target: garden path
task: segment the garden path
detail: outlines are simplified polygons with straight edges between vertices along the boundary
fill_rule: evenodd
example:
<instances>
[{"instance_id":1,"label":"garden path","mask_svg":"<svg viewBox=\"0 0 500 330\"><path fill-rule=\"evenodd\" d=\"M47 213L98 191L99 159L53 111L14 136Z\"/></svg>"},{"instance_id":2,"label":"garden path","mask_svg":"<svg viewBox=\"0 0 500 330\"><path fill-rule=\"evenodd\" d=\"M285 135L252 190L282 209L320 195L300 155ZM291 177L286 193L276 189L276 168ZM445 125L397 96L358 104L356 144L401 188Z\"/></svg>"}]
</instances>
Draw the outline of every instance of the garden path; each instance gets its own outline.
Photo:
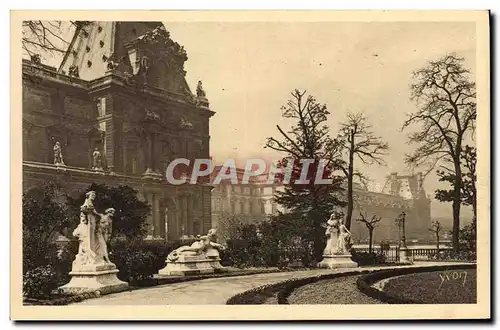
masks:
<instances>
[{"instance_id":1,"label":"garden path","mask_svg":"<svg viewBox=\"0 0 500 330\"><path fill-rule=\"evenodd\" d=\"M327 270L329 269L318 269L288 272L259 274L221 278L206 279L158 286L106 295L96 299L90 299L75 304L79 305L220 305L224 305L228 299L235 295L260 286L277 283L285 280L294 278L296 279L325 274L342 273L360 269L373 270L406 267L415 267L439 265L460 265L464 263L440 262L415 262L415 264L407 266L383 267L379 266L375 267L350 268Z\"/></svg>"}]
</instances>

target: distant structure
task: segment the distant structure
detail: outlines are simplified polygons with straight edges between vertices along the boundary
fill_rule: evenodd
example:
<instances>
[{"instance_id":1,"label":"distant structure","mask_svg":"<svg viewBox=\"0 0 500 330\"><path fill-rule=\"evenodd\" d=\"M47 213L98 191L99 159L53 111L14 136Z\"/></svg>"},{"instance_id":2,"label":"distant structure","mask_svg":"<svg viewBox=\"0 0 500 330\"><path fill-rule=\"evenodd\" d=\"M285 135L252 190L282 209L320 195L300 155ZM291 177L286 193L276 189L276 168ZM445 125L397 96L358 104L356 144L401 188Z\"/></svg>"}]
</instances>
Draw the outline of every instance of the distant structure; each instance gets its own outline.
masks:
<instances>
[{"instance_id":1,"label":"distant structure","mask_svg":"<svg viewBox=\"0 0 500 330\"><path fill-rule=\"evenodd\" d=\"M216 227L220 218L225 215L235 215L250 222L260 222L281 209L279 205L272 200L274 195L277 190L283 189L283 185L278 183L267 184L267 173L260 176L254 177L249 177L249 184L233 184L228 180L222 180L219 184L215 185L212 194L212 218L213 226ZM214 179L220 172L222 166L216 166L212 174L211 183ZM244 173L244 169L236 169L238 181L240 183Z\"/></svg>"},{"instance_id":2,"label":"distant structure","mask_svg":"<svg viewBox=\"0 0 500 330\"><path fill-rule=\"evenodd\" d=\"M169 185L165 179L166 168L172 160L180 157L190 159L209 157L209 118L215 114L210 110L205 91L198 91L199 97L191 92L185 78L184 64L188 57L184 48L172 39L161 22L130 22L96 21L77 29L58 68L43 65L38 55L23 61L22 73L23 93L23 189L27 190L45 180L59 182L67 194L72 194L87 189L91 183L114 185L129 185L139 191L139 197L151 205L151 213L147 221L147 238L176 240L183 235L205 234L211 227L211 186L203 184L177 186Z\"/></svg>"},{"instance_id":3,"label":"distant structure","mask_svg":"<svg viewBox=\"0 0 500 330\"><path fill-rule=\"evenodd\" d=\"M406 237L409 244L412 240L425 241L430 240L429 231L431 221L430 200L426 195L423 186L423 177L421 172L414 175L400 175L392 172L388 177L385 185L381 192L370 191L357 183L354 188L354 208L351 225L351 231L354 243L361 244L368 242L368 233L364 224L354 220L359 218L360 212L366 213L370 218L373 214L382 217L382 221L378 225L374 232L374 242L387 241L398 243L399 234L395 219L404 211L406 215ZM217 227L218 220L225 215L234 215L246 220L246 222L259 222L274 214L279 210L283 211L282 207L272 200L276 191L283 190L284 186L279 182L267 184L267 173L257 177L251 177L248 184L233 184L228 180L223 181L219 184L214 186L212 193L212 218L213 226ZM240 183L243 176L244 169L237 169L237 178ZM211 182L221 170L221 166L216 166L213 172Z\"/></svg>"},{"instance_id":4,"label":"distant structure","mask_svg":"<svg viewBox=\"0 0 500 330\"><path fill-rule=\"evenodd\" d=\"M386 241L397 242L399 238L398 228L395 224L395 219L404 211L406 215L405 227L406 237L408 244L415 240L422 241L426 241L430 239L428 228L430 228L431 221L430 200L427 196L423 187L423 177L422 173L417 173L413 175L398 175L398 173L391 173L387 178L385 185L380 193L369 191L359 186L354 188L355 202L351 225L351 231L355 243L365 243L368 239L368 233L364 225L356 220L359 216L360 211L366 212L368 216L376 215L382 217L382 221L378 225L374 232L374 242Z\"/></svg>"}]
</instances>

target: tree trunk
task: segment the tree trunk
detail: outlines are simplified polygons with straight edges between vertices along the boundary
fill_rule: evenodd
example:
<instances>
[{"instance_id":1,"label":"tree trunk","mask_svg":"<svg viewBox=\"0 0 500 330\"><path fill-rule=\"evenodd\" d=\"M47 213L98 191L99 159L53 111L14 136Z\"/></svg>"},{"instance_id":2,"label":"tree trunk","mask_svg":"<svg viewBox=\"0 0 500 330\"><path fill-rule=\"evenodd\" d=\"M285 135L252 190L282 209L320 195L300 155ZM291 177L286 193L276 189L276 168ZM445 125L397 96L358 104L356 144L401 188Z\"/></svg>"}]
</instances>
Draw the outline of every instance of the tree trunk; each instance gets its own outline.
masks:
<instances>
[{"instance_id":1,"label":"tree trunk","mask_svg":"<svg viewBox=\"0 0 500 330\"><path fill-rule=\"evenodd\" d=\"M439 255L440 243L439 234L437 231L436 236L437 241L436 242L437 252Z\"/></svg>"},{"instance_id":2,"label":"tree trunk","mask_svg":"<svg viewBox=\"0 0 500 330\"><path fill-rule=\"evenodd\" d=\"M453 251L458 253L459 249L459 243L460 221L460 216L461 196L462 176L460 164L460 158L454 160L455 166L455 178L454 182L453 203L453 229L452 231L453 237L452 241L453 245Z\"/></svg>"},{"instance_id":3,"label":"tree trunk","mask_svg":"<svg viewBox=\"0 0 500 330\"><path fill-rule=\"evenodd\" d=\"M373 244L373 230L370 230L369 233L369 254L371 254L373 249L372 250Z\"/></svg>"},{"instance_id":4,"label":"tree trunk","mask_svg":"<svg viewBox=\"0 0 500 330\"><path fill-rule=\"evenodd\" d=\"M351 229L351 222L353 210L353 188L354 156L354 134L351 134L351 142L349 152L349 156L348 175L347 180L348 178L348 186L347 197L348 201L346 218L345 223L346 228L349 230Z\"/></svg>"}]
</instances>

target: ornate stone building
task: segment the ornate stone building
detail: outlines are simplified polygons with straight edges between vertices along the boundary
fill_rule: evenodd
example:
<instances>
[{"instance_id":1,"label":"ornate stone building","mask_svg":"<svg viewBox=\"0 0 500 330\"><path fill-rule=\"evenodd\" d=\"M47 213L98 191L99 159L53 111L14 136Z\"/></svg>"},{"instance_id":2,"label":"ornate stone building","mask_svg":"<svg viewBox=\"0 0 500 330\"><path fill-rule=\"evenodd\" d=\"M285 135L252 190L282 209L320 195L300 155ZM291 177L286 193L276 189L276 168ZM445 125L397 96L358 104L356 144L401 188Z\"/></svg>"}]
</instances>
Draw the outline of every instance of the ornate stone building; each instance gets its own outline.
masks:
<instances>
[{"instance_id":1,"label":"ornate stone building","mask_svg":"<svg viewBox=\"0 0 500 330\"><path fill-rule=\"evenodd\" d=\"M216 228L220 218L225 215L235 215L248 220L258 222L264 220L270 215L275 214L281 207L272 200L275 191L284 187L280 184L267 184L267 173L257 177L250 177L248 184L233 184L228 180L222 180L220 184L214 185L214 189L212 192L212 218L213 224ZM212 174L211 183L219 172L222 166L216 166ZM237 174L238 182L241 182L244 171L243 169L237 169Z\"/></svg>"},{"instance_id":2,"label":"ornate stone building","mask_svg":"<svg viewBox=\"0 0 500 330\"><path fill-rule=\"evenodd\" d=\"M173 186L166 183L165 170L171 160L180 157L191 159L209 157L209 119L213 115L200 82L194 95L185 80L184 62L188 59L184 48L172 40L161 22L93 22L78 28L58 68L45 66L36 55L29 61L23 61L23 184L25 190L45 180L58 181L69 194L87 188L92 182L113 185L129 185L137 189L141 197L151 205L152 213L149 219L149 237L176 239L183 234L194 235L206 232L211 226L211 186L205 184Z\"/></svg>"},{"instance_id":3,"label":"ornate stone building","mask_svg":"<svg viewBox=\"0 0 500 330\"><path fill-rule=\"evenodd\" d=\"M425 241L431 238L429 230L431 223L430 200L426 195L423 185L423 178L421 172L414 175L398 175L398 173L391 173L388 177L385 185L381 192L375 192L369 191L358 186L354 189L355 203L351 226L351 232L356 243L368 241L368 232L364 224L355 220L360 218L360 212L366 213L369 219L374 215L378 216L382 218L374 232L374 241L379 242L383 240L395 242L399 241L399 229L395 222L398 216L405 211L405 230L407 241L410 242L413 240Z\"/></svg>"},{"instance_id":4,"label":"ornate stone building","mask_svg":"<svg viewBox=\"0 0 500 330\"><path fill-rule=\"evenodd\" d=\"M430 200L426 195L423 186L422 174L401 176L394 172L388 178L384 187L381 192L370 191L359 185L354 186L354 196L355 202L351 225L354 244L364 243L368 242L368 232L364 224L355 220L360 218L360 211L369 218L375 215L382 218L374 232L374 242L389 241L396 243L399 239L399 229L395 221L401 213L405 211L406 237L409 243L413 240L426 241L432 238L429 231L431 219L430 208ZM249 184L241 184L235 185L226 180L215 186L212 192L212 218L215 227L220 218L226 214L239 216L248 220L260 221L279 210L284 210L271 199L277 190L284 189L281 183L267 184L267 175L265 174L255 179L250 178ZM237 170L238 183L242 181L243 169ZM215 168L212 180L220 171L220 166Z\"/></svg>"}]
</instances>

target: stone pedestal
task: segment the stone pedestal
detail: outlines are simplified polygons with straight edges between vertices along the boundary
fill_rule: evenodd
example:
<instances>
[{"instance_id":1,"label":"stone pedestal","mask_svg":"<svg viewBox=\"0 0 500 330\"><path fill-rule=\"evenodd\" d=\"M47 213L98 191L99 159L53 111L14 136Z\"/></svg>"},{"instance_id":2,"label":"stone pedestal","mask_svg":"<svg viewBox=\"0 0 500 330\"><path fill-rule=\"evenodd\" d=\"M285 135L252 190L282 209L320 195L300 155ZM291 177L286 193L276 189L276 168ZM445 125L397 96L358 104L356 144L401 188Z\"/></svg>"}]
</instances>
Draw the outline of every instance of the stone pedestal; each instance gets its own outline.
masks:
<instances>
[{"instance_id":1,"label":"stone pedestal","mask_svg":"<svg viewBox=\"0 0 500 330\"><path fill-rule=\"evenodd\" d=\"M402 264L413 264L413 262L411 256L411 251L407 248L400 248L399 251L399 262Z\"/></svg>"},{"instance_id":2,"label":"stone pedestal","mask_svg":"<svg viewBox=\"0 0 500 330\"><path fill-rule=\"evenodd\" d=\"M317 266L320 268L327 268L331 269L342 268L355 268L359 266L356 262L352 261L351 256L350 254L346 255L330 255L332 256L325 255L324 254L323 259Z\"/></svg>"},{"instance_id":3,"label":"stone pedestal","mask_svg":"<svg viewBox=\"0 0 500 330\"><path fill-rule=\"evenodd\" d=\"M201 255L180 255L176 261L167 261L166 266L158 272L158 276L185 276L205 274L221 273L229 271L228 269L220 264L220 258L207 256L205 253Z\"/></svg>"},{"instance_id":4,"label":"stone pedestal","mask_svg":"<svg viewBox=\"0 0 500 330\"><path fill-rule=\"evenodd\" d=\"M119 271L114 264L110 263L105 264L79 266L74 266L72 270L69 274L71 278L70 282L59 288L63 293L76 294L86 292L99 290L103 294L104 294L122 291L128 288L128 283L122 281L117 278L117 274Z\"/></svg>"}]
</instances>

